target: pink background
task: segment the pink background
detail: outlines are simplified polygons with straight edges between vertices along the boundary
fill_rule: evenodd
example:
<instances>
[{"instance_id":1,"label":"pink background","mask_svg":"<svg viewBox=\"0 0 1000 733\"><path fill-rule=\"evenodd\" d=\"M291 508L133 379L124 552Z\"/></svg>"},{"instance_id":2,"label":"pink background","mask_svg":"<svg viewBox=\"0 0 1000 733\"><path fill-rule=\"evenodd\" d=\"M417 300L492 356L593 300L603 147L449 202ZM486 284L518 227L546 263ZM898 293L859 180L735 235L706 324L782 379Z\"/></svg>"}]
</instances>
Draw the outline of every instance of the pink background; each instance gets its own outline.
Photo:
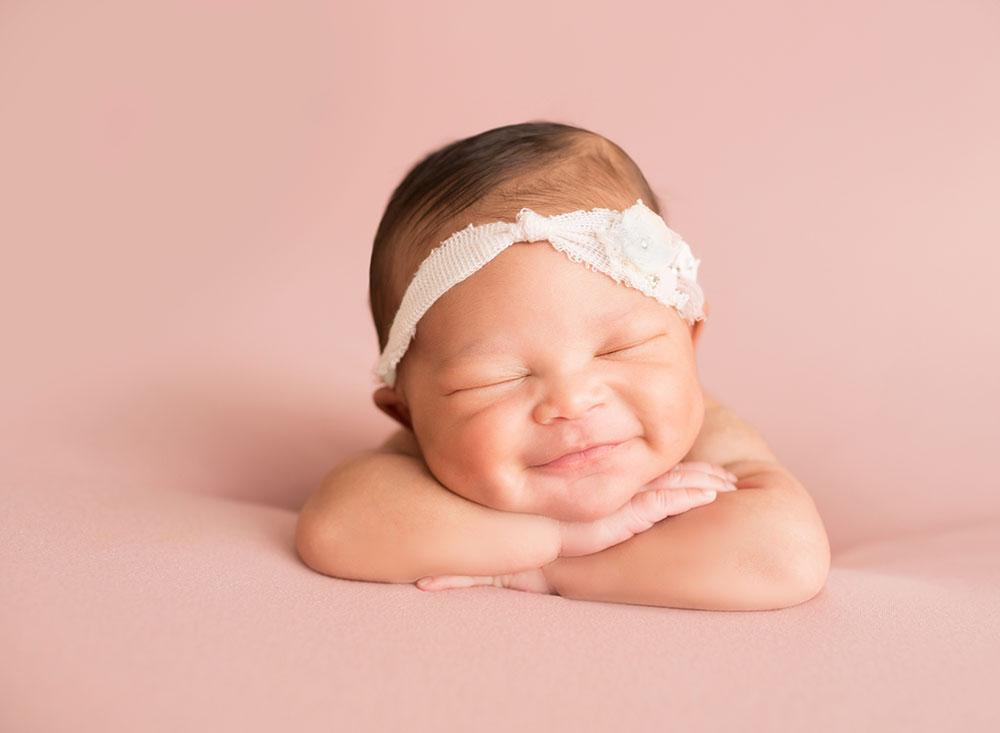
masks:
<instances>
[{"instance_id":1,"label":"pink background","mask_svg":"<svg viewBox=\"0 0 1000 733\"><path fill-rule=\"evenodd\" d=\"M998 439L998 315L1000 151L1000 6L990 2L698 3L513 3L500 7L461 2L403 3L12 3L0 10L0 178L4 360L2 439L20 476L90 472L143 487L173 487L251 497L295 508L337 458L381 438L392 426L370 403L376 344L366 305L370 242L390 192L417 158L446 142L502 124L541 118L575 123L615 139L638 162L665 204L668 222L693 245L712 310L698 357L704 386L753 424L813 493L837 548L881 534L966 522L998 513L993 457Z\"/></svg>"},{"instance_id":2,"label":"pink background","mask_svg":"<svg viewBox=\"0 0 1000 733\"><path fill-rule=\"evenodd\" d=\"M39 496L73 496L67 505L101 515L86 498L100 485L125 494L178 492L236 497L282 509L283 534L267 533L269 545L287 543L296 509L338 459L383 437L393 426L371 404L376 343L366 304L369 247L388 196L412 163L442 144L495 126L541 118L577 124L608 136L634 157L665 204L668 222L694 247L711 310L698 353L705 388L753 424L811 491L828 527L836 564L864 542L963 527L1000 518L997 475L1000 234L1000 5L987 0L927 1L560 2L124 2L57 3L40 0L0 4L0 333L3 339L0 439L6 505L22 508L5 541L29 541L55 510L27 510Z\"/></svg>"}]
</instances>

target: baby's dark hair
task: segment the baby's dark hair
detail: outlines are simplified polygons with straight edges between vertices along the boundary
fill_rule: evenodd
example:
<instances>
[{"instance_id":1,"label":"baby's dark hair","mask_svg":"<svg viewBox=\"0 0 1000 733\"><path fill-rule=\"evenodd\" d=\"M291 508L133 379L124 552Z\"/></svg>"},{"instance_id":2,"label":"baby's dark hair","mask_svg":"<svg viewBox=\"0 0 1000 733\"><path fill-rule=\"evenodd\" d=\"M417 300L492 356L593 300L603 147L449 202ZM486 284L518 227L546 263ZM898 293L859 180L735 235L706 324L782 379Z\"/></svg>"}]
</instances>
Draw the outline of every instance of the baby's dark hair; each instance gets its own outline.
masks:
<instances>
[{"instance_id":1,"label":"baby's dark hair","mask_svg":"<svg viewBox=\"0 0 1000 733\"><path fill-rule=\"evenodd\" d=\"M427 155L408 172L391 196L375 236L370 266L370 305L379 340L379 349L383 349L404 291L423 258L446 237L464 226L501 219L512 220L525 205L544 215L585 208L625 208L638 198L663 217L658 201L637 165L619 146L601 136L576 126L544 121L534 121L495 128L449 144Z\"/></svg>"}]
</instances>

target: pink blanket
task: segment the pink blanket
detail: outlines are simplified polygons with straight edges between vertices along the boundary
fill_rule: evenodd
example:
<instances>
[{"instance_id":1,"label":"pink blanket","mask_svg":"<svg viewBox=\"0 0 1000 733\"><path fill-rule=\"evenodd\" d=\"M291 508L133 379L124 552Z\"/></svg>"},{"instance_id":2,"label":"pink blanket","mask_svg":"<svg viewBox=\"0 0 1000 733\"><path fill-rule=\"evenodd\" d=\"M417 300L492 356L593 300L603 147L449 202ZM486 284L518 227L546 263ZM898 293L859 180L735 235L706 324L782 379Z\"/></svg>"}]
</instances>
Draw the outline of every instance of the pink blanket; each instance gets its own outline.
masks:
<instances>
[{"instance_id":1,"label":"pink blanket","mask_svg":"<svg viewBox=\"0 0 1000 733\"><path fill-rule=\"evenodd\" d=\"M96 479L53 493L26 486L6 493L0 531L3 540L2 673L4 731L347 730L653 730L723 730L992 730L999 718L991 693L1000 674L1000 522L991 522L868 543L837 552L826 588L811 602L774 612L709 612L590 602L484 587L430 594L413 586L346 581L316 574L298 562L292 547L293 511L197 496L104 490Z\"/></svg>"}]
</instances>

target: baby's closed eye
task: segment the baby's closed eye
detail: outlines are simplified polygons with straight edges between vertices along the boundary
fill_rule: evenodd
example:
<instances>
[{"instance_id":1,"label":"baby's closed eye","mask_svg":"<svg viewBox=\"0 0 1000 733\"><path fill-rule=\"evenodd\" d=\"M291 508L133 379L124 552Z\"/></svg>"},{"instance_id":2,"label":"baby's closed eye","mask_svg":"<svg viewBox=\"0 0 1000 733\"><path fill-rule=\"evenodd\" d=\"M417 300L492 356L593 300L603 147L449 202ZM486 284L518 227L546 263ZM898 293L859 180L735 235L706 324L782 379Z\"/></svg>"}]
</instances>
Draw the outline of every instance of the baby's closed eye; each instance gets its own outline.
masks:
<instances>
[{"instance_id":1,"label":"baby's closed eye","mask_svg":"<svg viewBox=\"0 0 1000 733\"><path fill-rule=\"evenodd\" d=\"M649 348L659 346L660 339L666 338L667 333L660 333L651 336L647 336L637 340L627 341L609 348L603 350L595 355L598 357L605 357L630 356L634 353L647 351Z\"/></svg>"},{"instance_id":2,"label":"baby's closed eye","mask_svg":"<svg viewBox=\"0 0 1000 733\"><path fill-rule=\"evenodd\" d=\"M460 387L454 388L446 389L445 396L450 396L458 393L474 391L506 386L513 386L527 378L528 373L506 376L497 375L488 377L482 377L475 379L463 380Z\"/></svg>"},{"instance_id":3,"label":"baby's closed eye","mask_svg":"<svg viewBox=\"0 0 1000 733\"><path fill-rule=\"evenodd\" d=\"M513 367L510 371L500 370L477 374L473 373L460 374L446 380L447 384L443 389L444 396L452 396L456 394L515 387L531 376L530 370ZM593 358L612 360L625 360L645 357L656 351L665 344L668 333L657 333L636 338L616 340L597 352Z\"/></svg>"}]
</instances>

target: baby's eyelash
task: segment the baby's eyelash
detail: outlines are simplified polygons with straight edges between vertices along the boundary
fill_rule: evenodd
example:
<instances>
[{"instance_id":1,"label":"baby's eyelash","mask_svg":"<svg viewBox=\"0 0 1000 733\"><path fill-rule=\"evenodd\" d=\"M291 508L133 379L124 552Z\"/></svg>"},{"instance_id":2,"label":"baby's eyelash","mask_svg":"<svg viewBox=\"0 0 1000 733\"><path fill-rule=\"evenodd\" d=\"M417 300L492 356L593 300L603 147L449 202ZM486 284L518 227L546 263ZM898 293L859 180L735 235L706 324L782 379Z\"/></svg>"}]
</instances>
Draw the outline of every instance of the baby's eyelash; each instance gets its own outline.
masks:
<instances>
[{"instance_id":1,"label":"baby's eyelash","mask_svg":"<svg viewBox=\"0 0 1000 733\"><path fill-rule=\"evenodd\" d=\"M656 335L628 345L599 353L597 356L607 356L627 351L649 343L666 334L658 334Z\"/></svg>"},{"instance_id":2,"label":"baby's eyelash","mask_svg":"<svg viewBox=\"0 0 1000 733\"><path fill-rule=\"evenodd\" d=\"M451 392L446 393L446 396L450 396L458 393L498 386L522 380L528 375L521 375L499 381L486 384L452 390Z\"/></svg>"},{"instance_id":3,"label":"baby's eyelash","mask_svg":"<svg viewBox=\"0 0 1000 733\"><path fill-rule=\"evenodd\" d=\"M622 347L607 351L597 354L597 356L606 356L615 354L630 350L640 344L633 344L633 345Z\"/></svg>"}]
</instances>

